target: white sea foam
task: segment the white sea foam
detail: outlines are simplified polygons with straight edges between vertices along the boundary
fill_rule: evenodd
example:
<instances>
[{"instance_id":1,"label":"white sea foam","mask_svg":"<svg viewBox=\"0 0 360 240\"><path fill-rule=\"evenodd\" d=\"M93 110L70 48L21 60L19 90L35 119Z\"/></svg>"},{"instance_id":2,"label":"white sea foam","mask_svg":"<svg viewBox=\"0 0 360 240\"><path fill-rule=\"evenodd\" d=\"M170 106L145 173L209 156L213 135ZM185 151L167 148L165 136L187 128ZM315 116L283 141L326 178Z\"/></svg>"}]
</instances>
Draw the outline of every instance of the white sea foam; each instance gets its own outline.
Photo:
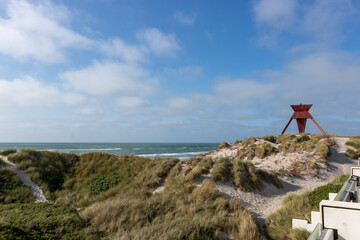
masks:
<instances>
[{"instance_id":1,"label":"white sea foam","mask_svg":"<svg viewBox=\"0 0 360 240\"><path fill-rule=\"evenodd\" d=\"M180 160L181 159L186 159L186 158L191 156L195 156L199 154L203 154L207 152L185 152L183 153L163 153L145 154L140 154L137 156L146 157L174 157L178 156Z\"/></svg>"}]
</instances>

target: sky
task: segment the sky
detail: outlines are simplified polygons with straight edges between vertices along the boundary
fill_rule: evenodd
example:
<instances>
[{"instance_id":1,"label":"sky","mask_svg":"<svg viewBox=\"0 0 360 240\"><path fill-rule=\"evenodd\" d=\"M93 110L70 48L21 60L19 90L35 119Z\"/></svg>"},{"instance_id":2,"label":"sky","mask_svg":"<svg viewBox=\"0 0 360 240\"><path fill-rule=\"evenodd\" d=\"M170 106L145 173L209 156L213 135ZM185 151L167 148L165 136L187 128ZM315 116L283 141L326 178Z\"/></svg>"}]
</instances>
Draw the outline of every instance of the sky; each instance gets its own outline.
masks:
<instances>
[{"instance_id":1,"label":"sky","mask_svg":"<svg viewBox=\"0 0 360 240\"><path fill-rule=\"evenodd\" d=\"M0 0L0 142L210 142L233 141L251 136L276 135L280 134L293 112L289 104L313 104L310 112L327 133L342 135L360 135L360 2L355 0L257 0L242 1L196 0L101 0ZM306 132L321 133L311 121L307 125ZM286 132L297 132L296 125L294 121Z\"/></svg>"}]
</instances>

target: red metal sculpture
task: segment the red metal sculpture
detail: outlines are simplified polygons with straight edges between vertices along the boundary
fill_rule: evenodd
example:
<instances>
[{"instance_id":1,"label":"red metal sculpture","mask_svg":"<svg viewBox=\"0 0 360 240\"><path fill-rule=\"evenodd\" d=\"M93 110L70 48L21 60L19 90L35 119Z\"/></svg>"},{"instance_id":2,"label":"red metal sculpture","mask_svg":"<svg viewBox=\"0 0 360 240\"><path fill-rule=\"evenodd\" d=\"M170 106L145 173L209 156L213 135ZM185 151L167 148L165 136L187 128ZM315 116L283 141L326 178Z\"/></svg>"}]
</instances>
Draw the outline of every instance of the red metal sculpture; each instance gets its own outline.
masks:
<instances>
[{"instance_id":1,"label":"red metal sculpture","mask_svg":"<svg viewBox=\"0 0 360 240\"><path fill-rule=\"evenodd\" d=\"M296 119L299 132L300 133L304 133L305 131L306 123L308 118L310 118L324 135L325 133L322 129L317 123L309 112L308 113L309 110L312 106L312 104L307 104L303 105L301 104L299 105L291 105L291 106L294 111L293 115L292 116L284 129L281 134L285 134L284 133L293 119Z\"/></svg>"}]
</instances>

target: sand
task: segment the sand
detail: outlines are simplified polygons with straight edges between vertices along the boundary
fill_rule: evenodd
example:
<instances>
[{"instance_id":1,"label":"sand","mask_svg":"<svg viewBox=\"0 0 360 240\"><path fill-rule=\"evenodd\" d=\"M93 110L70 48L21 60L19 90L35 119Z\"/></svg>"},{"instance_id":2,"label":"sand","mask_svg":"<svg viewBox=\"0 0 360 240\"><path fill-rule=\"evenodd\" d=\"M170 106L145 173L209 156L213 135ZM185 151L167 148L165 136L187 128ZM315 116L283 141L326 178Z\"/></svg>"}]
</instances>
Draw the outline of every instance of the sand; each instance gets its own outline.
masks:
<instances>
[{"instance_id":1,"label":"sand","mask_svg":"<svg viewBox=\"0 0 360 240\"><path fill-rule=\"evenodd\" d=\"M274 185L270 184L264 183L265 187L263 191L245 192L236 189L231 180L225 183L217 182L213 181L216 187L220 192L224 193L227 198L232 198L239 201L251 212L255 215L261 226L265 223L265 217L277 210L281 205L282 201L287 194L292 193L298 194L307 190L311 190L322 185L326 184L335 176L339 174L350 173L351 166L357 166L357 162L348 158L345 154L346 150L351 147L344 144L349 138L335 137L336 145L330 148L331 154L327 161L327 169L320 169L319 173L316 177L310 176L306 176L302 178L296 177L291 177L284 175L278 175L284 187L283 189L277 189ZM310 159L318 157L306 152L298 153L284 153L280 152L263 159L253 158L252 163L259 169L273 170L277 171L283 168L288 168L298 161L302 162ZM224 150L221 154L221 151L212 152L212 156L230 156L236 154L236 147ZM209 174L203 175L194 182L199 186L206 179L212 181Z\"/></svg>"},{"instance_id":2,"label":"sand","mask_svg":"<svg viewBox=\"0 0 360 240\"><path fill-rule=\"evenodd\" d=\"M1 156L0 157L5 163L6 165L6 167L10 168L13 172L17 174L22 182L26 185L30 186L33 192L33 193L36 197L35 203L36 202L47 202L46 198L43 192L39 186L35 183L30 180L26 173L18 169L15 164L9 161L7 157Z\"/></svg>"}]
</instances>

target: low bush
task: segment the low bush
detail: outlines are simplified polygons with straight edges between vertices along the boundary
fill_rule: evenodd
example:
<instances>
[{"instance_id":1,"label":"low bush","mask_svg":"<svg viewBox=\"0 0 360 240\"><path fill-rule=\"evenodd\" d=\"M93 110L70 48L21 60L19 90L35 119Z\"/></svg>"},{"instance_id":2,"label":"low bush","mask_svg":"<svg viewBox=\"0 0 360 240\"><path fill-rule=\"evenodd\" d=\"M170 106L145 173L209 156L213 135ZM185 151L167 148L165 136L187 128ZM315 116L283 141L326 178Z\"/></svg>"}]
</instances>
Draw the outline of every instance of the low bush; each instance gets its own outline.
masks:
<instances>
[{"instance_id":1,"label":"low bush","mask_svg":"<svg viewBox=\"0 0 360 240\"><path fill-rule=\"evenodd\" d=\"M211 172L211 176L213 180L218 181L226 182L227 181L231 178L231 172L232 164L229 158L219 158L221 159L216 159L214 165L213 169Z\"/></svg>"},{"instance_id":2,"label":"low bush","mask_svg":"<svg viewBox=\"0 0 360 240\"><path fill-rule=\"evenodd\" d=\"M88 184L89 189L92 194L98 194L106 191L120 183L121 179L119 175L115 173L111 173L111 174L104 175L100 175L93 177L89 179Z\"/></svg>"},{"instance_id":3,"label":"low bush","mask_svg":"<svg viewBox=\"0 0 360 240\"><path fill-rule=\"evenodd\" d=\"M45 193L46 197L51 200L54 200L55 198L54 192L60 189L66 178L72 174L73 167L79 159L77 155L73 154L44 151L28 150L26 149L9 156L9 160L16 164L18 168L26 172L31 180L39 185Z\"/></svg>"},{"instance_id":4,"label":"low bush","mask_svg":"<svg viewBox=\"0 0 360 240\"><path fill-rule=\"evenodd\" d=\"M35 201L35 197L32 192L30 187L25 185L21 182L19 177L9 169L0 169L0 203L27 203Z\"/></svg>"},{"instance_id":5,"label":"low bush","mask_svg":"<svg viewBox=\"0 0 360 240\"><path fill-rule=\"evenodd\" d=\"M8 155L16 153L18 151L15 149L5 149L7 150L0 151L0 155L4 156L8 156Z\"/></svg>"},{"instance_id":6,"label":"low bush","mask_svg":"<svg viewBox=\"0 0 360 240\"><path fill-rule=\"evenodd\" d=\"M45 203L31 203L29 204L0 204L0 239L21 239L36 240L59 239L77 239L82 240L93 239L99 239L105 235L103 233L92 230L88 222L80 217L75 209L65 206L61 206ZM18 216L20 212L21 217Z\"/></svg>"}]
</instances>

